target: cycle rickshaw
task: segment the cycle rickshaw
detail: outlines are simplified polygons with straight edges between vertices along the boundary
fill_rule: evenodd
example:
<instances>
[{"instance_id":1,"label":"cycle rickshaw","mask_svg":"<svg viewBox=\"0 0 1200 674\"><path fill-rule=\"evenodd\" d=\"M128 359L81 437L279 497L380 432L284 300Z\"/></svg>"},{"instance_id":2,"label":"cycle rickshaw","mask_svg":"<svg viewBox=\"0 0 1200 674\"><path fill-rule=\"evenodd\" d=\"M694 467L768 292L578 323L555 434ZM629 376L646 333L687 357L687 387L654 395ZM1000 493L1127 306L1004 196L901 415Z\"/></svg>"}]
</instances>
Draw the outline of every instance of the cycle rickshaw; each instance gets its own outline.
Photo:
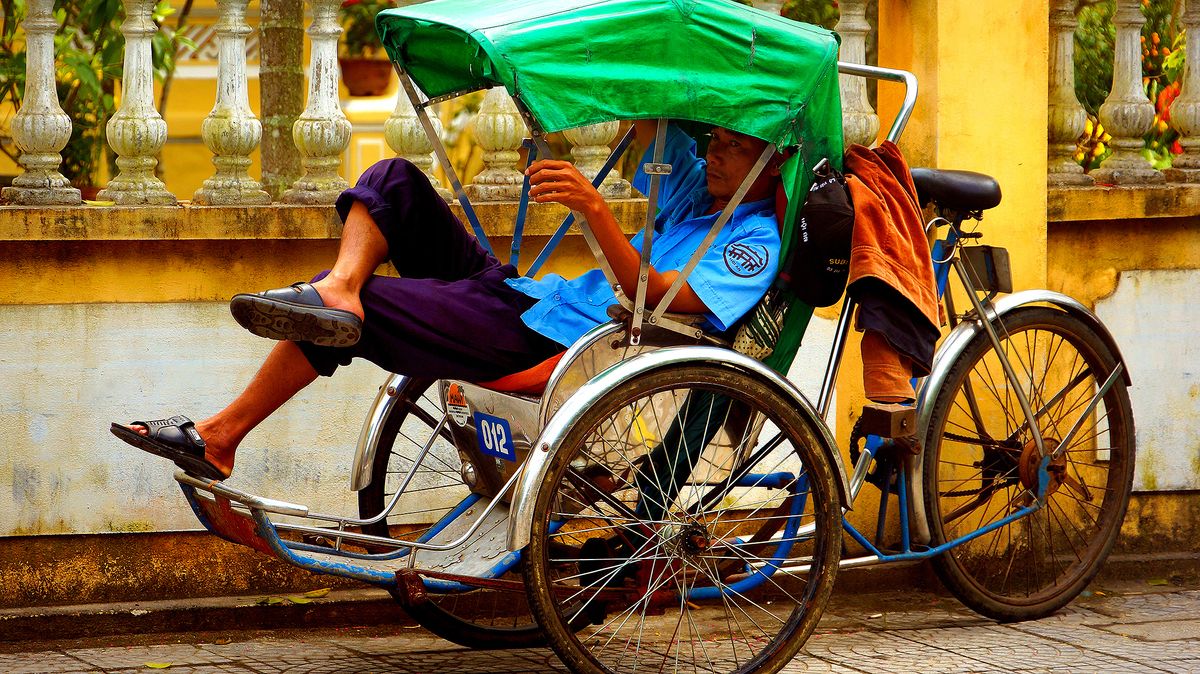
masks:
<instances>
[{"instance_id":1,"label":"cycle rickshaw","mask_svg":"<svg viewBox=\"0 0 1200 674\"><path fill-rule=\"evenodd\" d=\"M428 116L429 106L474 91L503 85L514 99L530 132L530 156L552 157L545 134L603 121L658 118L657 154L643 167L651 179L640 283L635 289L614 288L622 306L611 322L593 329L556 360L497 382L423 381L395 374L381 386L359 438L350 480L361 505L358 517L331 515L178 472L176 478L200 520L214 533L307 569L360 580L389 590L418 621L443 637L479 649L550 644L572 671L775 672L795 656L819 620L839 567L930 559L952 592L973 609L1003 621L1039 617L1067 604L1092 579L1115 540L1129 495L1135 450L1128 375L1115 343L1097 317L1075 300L1046 290L1010 293L1002 251L979 245L968 223L999 202L999 188L985 175L914 170L919 191L940 213L929 227L949 232L932 246L938 286L950 324L911 417L891 409L885 419L914 431L924 450L916 457L896 450L887 428L871 429L849 475L825 419L854 306L845 300L819 399L814 406L785 376L813 308L793 300L774 351L764 362L735 351L692 318L664 310L777 146L796 149L783 171L786 205L778 215L786 247L817 163L842 161L838 72L903 83L907 98L887 137L897 140L916 102L916 79L904 71L837 63L837 36L724 0L521 0L502 4L443 0L382 12L376 27L478 238L487 240ZM667 117L722 126L768 140L769 146L657 309L646 305L645 279L660 178L671 170L660 154ZM870 540L843 516L868 481L882 491L878 532ZM552 248L575 219L611 283L616 283L584 220L571 216L551 240ZM900 542L884 543L888 498L899 495ZM595 181L598 185L631 142L626 134ZM843 560L843 528L864 554ZM946 290L952 268L963 288Z\"/></svg>"}]
</instances>

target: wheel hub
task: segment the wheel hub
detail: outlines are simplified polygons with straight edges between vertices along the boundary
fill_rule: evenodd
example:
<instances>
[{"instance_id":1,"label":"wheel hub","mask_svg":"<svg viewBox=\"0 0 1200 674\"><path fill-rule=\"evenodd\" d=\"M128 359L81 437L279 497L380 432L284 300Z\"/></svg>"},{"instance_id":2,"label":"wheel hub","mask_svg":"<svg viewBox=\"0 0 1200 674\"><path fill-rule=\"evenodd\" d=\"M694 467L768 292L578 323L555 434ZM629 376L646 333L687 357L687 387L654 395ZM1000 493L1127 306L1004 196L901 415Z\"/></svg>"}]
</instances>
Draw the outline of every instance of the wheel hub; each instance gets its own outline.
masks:
<instances>
[{"instance_id":1,"label":"wheel hub","mask_svg":"<svg viewBox=\"0 0 1200 674\"><path fill-rule=\"evenodd\" d=\"M1019 474L1023 487L1036 491L1038 484L1038 468L1042 459L1042 455L1038 450L1034 441L1030 439L1023 447L1019 462ZM1065 453L1051 460L1047 468L1048 475L1047 496L1053 493L1063 484L1066 466L1066 457ZM1053 437L1043 436L1043 444L1047 453L1052 455L1060 445L1060 440Z\"/></svg>"},{"instance_id":2,"label":"wheel hub","mask_svg":"<svg viewBox=\"0 0 1200 674\"><path fill-rule=\"evenodd\" d=\"M695 524L686 524L671 527L666 538L666 547L672 554L691 557L703 553L711 547L712 542L705 527Z\"/></svg>"}]
</instances>

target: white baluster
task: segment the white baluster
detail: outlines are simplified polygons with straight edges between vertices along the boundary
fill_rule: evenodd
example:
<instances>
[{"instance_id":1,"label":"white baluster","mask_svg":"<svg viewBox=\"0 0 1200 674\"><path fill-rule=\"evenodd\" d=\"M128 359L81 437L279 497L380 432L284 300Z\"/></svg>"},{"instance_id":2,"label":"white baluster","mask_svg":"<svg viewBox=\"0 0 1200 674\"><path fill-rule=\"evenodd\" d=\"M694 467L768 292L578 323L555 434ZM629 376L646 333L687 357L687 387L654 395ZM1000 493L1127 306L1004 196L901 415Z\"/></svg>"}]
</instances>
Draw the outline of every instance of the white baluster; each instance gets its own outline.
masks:
<instances>
[{"instance_id":1,"label":"white baluster","mask_svg":"<svg viewBox=\"0 0 1200 674\"><path fill-rule=\"evenodd\" d=\"M21 154L19 161L25 172L13 179L13 186L4 188L1 195L4 200L23 205L71 205L81 203L80 194L58 170L62 160L60 153L70 139L72 127L70 118L61 108L56 94L53 36L59 26L52 16L53 0L30 0L24 26L26 37L26 84L23 105L11 122L11 135Z\"/></svg>"},{"instance_id":2,"label":"white baluster","mask_svg":"<svg viewBox=\"0 0 1200 674\"><path fill-rule=\"evenodd\" d=\"M217 0L221 18L216 26L219 48L217 98L213 109L201 125L201 133L207 148L214 153L213 161L216 171L194 195L193 202L202 205L269 204L271 199L260 183L249 176L250 154L257 147L261 137L261 125L250 108L248 96L245 49L246 36L252 32L245 20L245 11L249 0Z\"/></svg>"},{"instance_id":3,"label":"white baluster","mask_svg":"<svg viewBox=\"0 0 1200 674\"><path fill-rule=\"evenodd\" d=\"M150 18L156 0L122 0L127 16L120 30L126 38L120 106L107 125L108 144L117 154L118 175L97 195L100 200L110 200L122 205L171 205L177 202L176 198L154 174L158 154L167 138L167 125L155 107L151 55L151 39L158 29Z\"/></svg>"},{"instance_id":4,"label":"white baluster","mask_svg":"<svg viewBox=\"0 0 1200 674\"><path fill-rule=\"evenodd\" d=\"M1075 95L1074 44L1074 33L1078 22L1075 15L1076 0L1052 0L1050 15L1050 27L1051 33L1049 67L1048 139L1049 146L1047 182L1052 185L1092 185L1093 180L1074 159L1078 139L1085 130L1086 112Z\"/></svg>"},{"instance_id":5,"label":"white baluster","mask_svg":"<svg viewBox=\"0 0 1200 674\"><path fill-rule=\"evenodd\" d=\"M1177 182L1200 183L1200 62L1193 68L1194 60L1186 60L1181 92L1171 106L1171 125L1183 135L1180 141L1185 153L1175 157L1172 168L1165 172L1168 179ZM1187 35L1187 54L1200 54L1200 0L1187 0L1181 19Z\"/></svg>"},{"instance_id":6,"label":"white baluster","mask_svg":"<svg viewBox=\"0 0 1200 674\"><path fill-rule=\"evenodd\" d=\"M440 196L449 201L453 196L451 191L443 187L433 171L433 143L427 136L408 97L401 91L397 97L397 103L392 114L384 124L384 136L390 148L399 156L409 161L419 168L428 178ZM428 111L430 120L437 134L441 135L442 127L440 119L432 111Z\"/></svg>"},{"instance_id":7,"label":"white baluster","mask_svg":"<svg viewBox=\"0 0 1200 674\"><path fill-rule=\"evenodd\" d=\"M484 96L478 113L471 123L474 137L483 150L484 169L477 175L473 183L465 187L468 195L472 200L489 201L515 200L519 198L523 182L523 172L517 168L520 158L519 149L528 131L515 104L502 86L489 90Z\"/></svg>"},{"instance_id":8,"label":"white baluster","mask_svg":"<svg viewBox=\"0 0 1200 674\"><path fill-rule=\"evenodd\" d=\"M563 133L572 145L572 156L576 166L585 177L593 181L611 152L609 145L617 136L620 130L620 121L613 121L569 129ZM614 170L609 172L599 188L601 195L609 199L628 199L631 194L631 184Z\"/></svg>"},{"instance_id":9,"label":"white baluster","mask_svg":"<svg viewBox=\"0 0 1200 674\"><path fill-rule=\"evenodd\" d=\"M880 125L878 116L869 103L866 78L841 74L840 85L843 109L843 136L846 144L872 145L877 137ZM866 0L842 0L839 4L841 15L835 29L842 37L839 60L859 64L866 64L866 39L871 28L866 18Z\"/></svg>"},{"instance_id":10,"label":"white baluster","mask_svg":"<svg viewBox=\"0 0 1200 674\"><path fill-rule=\"evenodd\" d=\"M1113 18L1116 30L1113 86L1109 96L1099 110L1099 118L1105 129L1112 137L1113 154L1091 175L1097 182L1115 184L1147 184L1164 182L1163 174L1153 168L1140 152L1144 146L1143 135L1152 127L1154 116L1154 106L1145 95L1142 79L1140 32L1145 20L1139 0L1117 0L1117 9Z\"/></svg>"},{"instance_id":11,"label":"white baluster","mask_svg":"<svg viewBox=\"0 0 1200 674\"><path fill-rule=\"evenodd\" d=\"M352 127L339 105L339 69L336 58L337 42L342 30L336 21L340 0L310 0L313 19L307 32L310 37L310 80L306 110L293 126L293 136L301 155L305 173L284 196L283 201L290 203L315 204L331 204L349 184L338 174L342 154L348 146Z\"/></svg>"}]
</instances>

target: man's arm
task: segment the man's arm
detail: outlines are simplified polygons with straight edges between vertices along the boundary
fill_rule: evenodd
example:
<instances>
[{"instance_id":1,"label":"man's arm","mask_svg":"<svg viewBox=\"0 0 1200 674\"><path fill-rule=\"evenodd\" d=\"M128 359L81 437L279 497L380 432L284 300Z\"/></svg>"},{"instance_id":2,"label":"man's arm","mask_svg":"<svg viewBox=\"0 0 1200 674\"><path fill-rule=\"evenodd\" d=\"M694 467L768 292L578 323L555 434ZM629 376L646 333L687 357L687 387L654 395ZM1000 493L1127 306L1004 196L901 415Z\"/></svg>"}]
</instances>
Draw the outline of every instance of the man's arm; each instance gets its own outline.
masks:
<instances>
[{"instance_id":1,"label":"man's arm","mask_svg":"<svg viewBox=\"0 0 1200 674\"><path fill-rule=\"evenodd\" d=\"M625 293L632 298L636 292L641 255L628 241L604 199L585 177L571 163L557 160L538 160L526 170L531 182L530 196L538 203L556 202L582 214L587 220ZM651 266L648 273L647 306L656 307L679 273L675 271L659 272ZM668 308L673 312L692 314L708 313L708 308L686 281Z\"/></svg>"}]
</instances>

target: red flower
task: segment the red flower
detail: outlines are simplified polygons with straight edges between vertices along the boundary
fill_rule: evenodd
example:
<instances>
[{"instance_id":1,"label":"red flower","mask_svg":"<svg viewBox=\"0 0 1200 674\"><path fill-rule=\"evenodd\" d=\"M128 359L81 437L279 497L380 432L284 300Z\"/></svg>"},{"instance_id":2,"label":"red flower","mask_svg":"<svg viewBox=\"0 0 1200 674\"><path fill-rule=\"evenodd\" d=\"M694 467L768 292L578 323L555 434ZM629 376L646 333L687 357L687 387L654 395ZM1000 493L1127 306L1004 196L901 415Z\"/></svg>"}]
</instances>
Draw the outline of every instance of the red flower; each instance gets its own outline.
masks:
<instances>
[{"instance_id":1,"label":"red flower","mask_svg":"<svg viewBox=\"0 0 1200 674\"><path fill-rule=\"evenodd\" d=\"M344 0L341 4L342 8L348 7L359 3L363 0Z\"/></svg>"},{"instance_id":2,"label":"red flower","mask_svg":"<svg viewBox=\"0 0 1200 674\"><path fill-rule=\"evenodd\" d=\"M1181 83L1175 82L1162 89L1157 100L1157 108L1160 118L1166 121L1170 122L1170 108L1173 102L1181 94Z\"/></svg>"},{"instance_id":3,"label":"red flower","mask_svg":"<svg viewBox=\"0 0 1200 674\"><path fill-rule=\"evenodd\" d=\"M1176 155L1180 155L1184 153L1184 149L1181 144L1179 140L1176 140L1171 146L1170 150L1172 154Z\"/></svg>"}]
</instances>

